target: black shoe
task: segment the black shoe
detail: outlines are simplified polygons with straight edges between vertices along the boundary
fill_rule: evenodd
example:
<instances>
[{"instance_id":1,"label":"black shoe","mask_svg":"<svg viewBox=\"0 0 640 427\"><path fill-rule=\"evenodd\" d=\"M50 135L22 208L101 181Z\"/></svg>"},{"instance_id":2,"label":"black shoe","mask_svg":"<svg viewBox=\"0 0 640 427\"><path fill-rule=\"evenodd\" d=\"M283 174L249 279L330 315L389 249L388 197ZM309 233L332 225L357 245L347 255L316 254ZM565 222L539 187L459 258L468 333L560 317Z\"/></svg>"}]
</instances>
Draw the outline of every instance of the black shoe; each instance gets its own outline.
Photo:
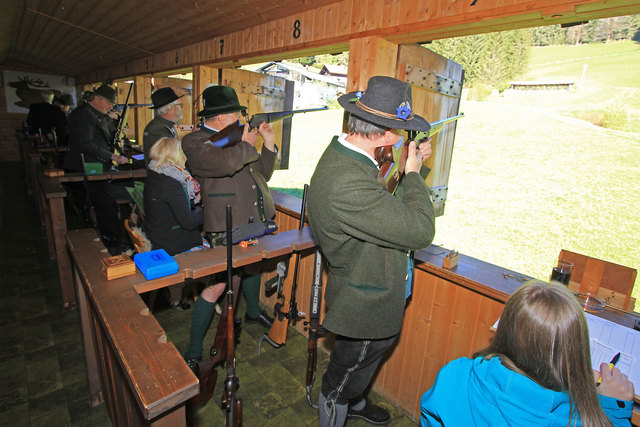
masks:
<instances>
[{"instance_id":1,"label":"black shoe","mask_svg":"<svg viewBox=\"0 0 640 427\"><path fill-rule=\"evenodd\" d=\"M174 301L175 302L171 303L171 308L177 311L183 312L190 309L191 308L190 304L186 302Z\"/></svg>"},{"instance_id":2,"label":"black shoe","mask_svg":"<svg viewBox=\"0 0 640 427\"><path fill-rule=\"evenodd\" d=\"M264 310L262 310L260 314L256 317L251 317L247 315L245 315L245 322L259 324L266 328L270 328L273 324L274 319L268 316Z\"/></svg>"},{"instance_id":3,"label":"black shoe","mask_svg":"<svg viewBox=\"0 0 640 427\"><path fill-rule=\"evenodd\" d=\"M385 425L389 424L391 420L390 413L385 409L379 406L375 405L371 403L367 400L364 408L359 411L354 410L350 407L348 408L347 417L350 418L359 418L364 420L372 424L379 425Z\"/></svg>"},{"instance_id":4,"label":"black shoe","mask_svg":"<svg viewBox=\"0 0 640 427\"><path fill-rule=\"evenodd\" d=\"M189 357L185 356L185 360L190 369L195 373L196 371L197 364L202 360L202 356L193 356Z\"/></svg>"}]
</instances>

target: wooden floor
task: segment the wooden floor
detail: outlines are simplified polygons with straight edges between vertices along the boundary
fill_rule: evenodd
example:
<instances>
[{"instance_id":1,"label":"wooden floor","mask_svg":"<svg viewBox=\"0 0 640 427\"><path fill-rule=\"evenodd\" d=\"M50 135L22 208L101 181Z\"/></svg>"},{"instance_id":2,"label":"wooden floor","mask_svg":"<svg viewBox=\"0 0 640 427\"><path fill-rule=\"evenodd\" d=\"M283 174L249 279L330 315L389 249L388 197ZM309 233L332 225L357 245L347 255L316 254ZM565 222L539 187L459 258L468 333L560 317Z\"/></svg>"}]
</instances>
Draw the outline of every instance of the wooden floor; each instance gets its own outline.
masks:
<instances>
[{"instance_id":1,"label":"wooden floor","mask_svg":"<svg viewBox=\"0 0 640 427\"><path fill-rule=\"evenodd\" d=\"M111 423L104 405L90 408L78 311L63 312L55 261L49 259L45 233L42 229L32 197L26 193L22 171L18 162L1 162L0 168L0 312L0 426L109 426ZM257 355L258 342L264 330L258 325L244 325L237 349L237 374L241 381L238 396L243 399L244 426L296 426L317 425L317 413L306 403L304 382L307 348L306 338L290 327L286 346L276 350L264 343L262 355ZM159 297L155 315L170 339L182 353L187 348L191 311L180 312L168 308ZM219 372L218 383L212 399L205 407L189 415L192 425L224 426L224 415L219 407L224 373ZM392 426L416 426L402 412L373 393L369 393L372 400L392 412ZM205 349L209 348L213 340L213 332L218 320L217 314L205 341ZM320 351L318 370L322 374L329 357ZM359 420L349 420L347 426L364 426L369 424ZM244 298L239 298L238 316L244 315ZM320 380L318 379L314 394L316 398ZM75 223L71 217L70 227Z\"/></svg>"}]
</instances>

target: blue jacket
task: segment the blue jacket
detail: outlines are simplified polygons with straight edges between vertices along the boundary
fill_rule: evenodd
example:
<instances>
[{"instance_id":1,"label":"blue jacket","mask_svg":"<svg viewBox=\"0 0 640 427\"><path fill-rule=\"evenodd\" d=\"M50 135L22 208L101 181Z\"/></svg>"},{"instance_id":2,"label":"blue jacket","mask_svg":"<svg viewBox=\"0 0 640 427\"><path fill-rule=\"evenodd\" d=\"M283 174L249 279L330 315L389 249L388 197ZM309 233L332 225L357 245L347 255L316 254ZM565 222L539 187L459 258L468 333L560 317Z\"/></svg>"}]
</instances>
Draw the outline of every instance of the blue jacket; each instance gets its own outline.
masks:
<instances>
[{"instance_id":1,"label":"blue jacket","mask_svg":"<svg viewBox=\"0 0 640 427\"><path fill-rule=\"evenodd\" d=\"M569 415L569 397L567 393L546 389L525 376L506 368L497 357L487 360L478 357L474 359L462 358L452 361L441 369L432 388L424 394L421 400L421 426L518 426L522 427L535 426L551 426L566 427ZM630 419L632 412L632 402L624 401L624 407L620 408L616 399L598 395L601 407L614 426L630 426ZM578 419L577 427L582 425Z\"/></svg>"}]
</instances>

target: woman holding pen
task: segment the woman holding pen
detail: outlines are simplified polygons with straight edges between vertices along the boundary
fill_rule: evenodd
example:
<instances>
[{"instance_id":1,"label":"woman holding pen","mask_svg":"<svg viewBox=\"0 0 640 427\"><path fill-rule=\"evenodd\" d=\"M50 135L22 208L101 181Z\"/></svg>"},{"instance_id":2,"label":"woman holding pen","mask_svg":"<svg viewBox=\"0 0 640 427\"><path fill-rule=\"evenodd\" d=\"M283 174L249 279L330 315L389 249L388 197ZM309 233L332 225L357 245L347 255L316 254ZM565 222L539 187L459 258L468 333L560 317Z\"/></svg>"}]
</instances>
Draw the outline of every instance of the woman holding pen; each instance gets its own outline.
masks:
<instances>
[{"instance_id":1,"label":"woman holding pen","mask_svg":"<svg viewBox=\"0 0 640 427\"><path fill-rule=\"evenodd\" d=\"M475 426L629 426L634 395L634 385L616 368L603 363L598 371L592 371L588 330L583 311L572 294L565 286L552 282L532 281L518 289L507 302L494 337L489 347L475 354L474 359L462 358L453 361L442 368L432 388L421 398L422 426L454 425Z\"/></svg>"}]
</instances>

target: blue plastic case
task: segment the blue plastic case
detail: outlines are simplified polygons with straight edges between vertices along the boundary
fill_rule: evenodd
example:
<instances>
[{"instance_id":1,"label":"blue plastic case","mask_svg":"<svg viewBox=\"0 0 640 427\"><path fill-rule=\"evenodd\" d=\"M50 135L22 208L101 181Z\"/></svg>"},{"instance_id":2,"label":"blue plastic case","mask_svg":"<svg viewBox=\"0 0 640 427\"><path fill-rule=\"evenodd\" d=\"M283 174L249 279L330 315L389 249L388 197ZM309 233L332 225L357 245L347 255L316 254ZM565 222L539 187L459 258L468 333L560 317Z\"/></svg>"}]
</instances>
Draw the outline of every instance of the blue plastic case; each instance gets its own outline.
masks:
<instances>
[{"instance_id":1,"label":"blue plastic case","mask_svg":"<svg viewBox=\"0 0 640 427\"><path fill-rule=\"evenodd\" d=\"M176 273L180 269L178 264L164 249L152 250L154 251L145 252L134 255L134 262L148 281L156 278L162 277Z\"/></svg>"}]
</instances>

